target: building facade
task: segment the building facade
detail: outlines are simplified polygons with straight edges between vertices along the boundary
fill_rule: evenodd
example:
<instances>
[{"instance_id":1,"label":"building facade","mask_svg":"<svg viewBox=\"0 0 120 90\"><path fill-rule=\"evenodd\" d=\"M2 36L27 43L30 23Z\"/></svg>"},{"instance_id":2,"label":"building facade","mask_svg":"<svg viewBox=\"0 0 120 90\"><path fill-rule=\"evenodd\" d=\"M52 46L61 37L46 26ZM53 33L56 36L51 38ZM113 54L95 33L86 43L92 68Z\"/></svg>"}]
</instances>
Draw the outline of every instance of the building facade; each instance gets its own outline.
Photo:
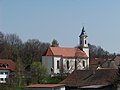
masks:
<instances>
[{"instance_id":1,"label":"building facade","mask_svg":"<svg viewBox=\"0 0 120 90\"><path fill-rule=\"evenodd\" d=\"M82 70L89 69L89 52L88 41L88 37L84 29L84 26L82 30L82 31L79 37L80 41L80 44L78 48L71 48L55 47L49 47L45 55L43 56L42 57L42 64L46 66L48 69L48 73L54 76L55 75L57 75L61 73L72 73L75 69Z\"/></svg>"},{"instance_id":2,"label":"building facade","mask_svg":"<svg viewBox=\"0 0 120 90\"><path fill-rule=\"evenodd\" d=\"M16 65L12 60L6 59L0 59L0 83L6 83L7 79L9 79L10 74L16 71L17 70L17 66Z\"/></svg>"}]
</instances>

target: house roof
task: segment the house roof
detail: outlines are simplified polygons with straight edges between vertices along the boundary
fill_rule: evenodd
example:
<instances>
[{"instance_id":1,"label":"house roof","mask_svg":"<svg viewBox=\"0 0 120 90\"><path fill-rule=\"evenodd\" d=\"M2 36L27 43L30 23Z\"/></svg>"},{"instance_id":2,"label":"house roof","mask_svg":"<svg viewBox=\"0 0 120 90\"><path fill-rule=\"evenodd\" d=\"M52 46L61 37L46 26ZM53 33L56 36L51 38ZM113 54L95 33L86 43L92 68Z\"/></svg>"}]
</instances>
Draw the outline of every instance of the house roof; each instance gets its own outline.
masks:
<instances>
[{"instance_id":1,"label":"house roof","mask_svg":"<svg viewBox=\"0 0 120 90\"><path fill-rule=\"evenodd\" d=\"M93 88L101 88L107 85L91 85L89 86L84 86L80 88L90 88L88 89Z\"/></svg>"},{"instance_id":2,"label":"house roof","mask_svg":"<svg viewBox=\"0 0 120 90\"><path fill-rule=\"evenodd\" d=\"M62 84L66 84L66 86L73 87L80 87L94 85L109 85L112 81L115 74L116 76L116 71L118 70L114 69L101 69L99 70L77 70L75 71L71 74L64 80L60 83Z\"/></svg>"},{"instance_id":3,"label":"house roof","mask_svg":"<svg viewBox=\"0 0 120 90\"><path fill-rule=\"evenodd\" d=\"M79 56L81 58L87 58L87 56L85 52L77 48L69 48L55 47L51 47L49 48L48 49L46 55L47 56L62 56L68 58L75 58L76 57L76 53L77 52L80 54L78 55L77 56Z\"/></svg>"},{"instance_id":4,"label":"house roof","mask_svg":"<svg viewBox=\"0 0 120 90\"><path fill-rule=\"evenodd\" d=\"M99 65L100 67L102 64L103 63L107 60L100 58L95 58L91 60L90 61L90 69L97 69Z\"/></svg>"},{"instance_id":5,"label":"house roof","mask_svg":"<svg viewBox=\"0 0 120 90\"><path fill-rule=\"evenodd\" d=\"M117 55L114 59L116 65L120 65L120 55Z\"/></svg>"},{"instance_id":6,"label":"house roof","mask_svg":"<svg viewBox=\"0 0 120 90\"><path fill-rule=\"evenodd\" d=\"M111 59L104 59L100 58L97 58L90 60L90 69L97 69L99 65L101 68L112 68L116 69L116 67L114 61Z\"/></svg>"},{"instance_id":7,"label":"house roof","mask_svg":"<svg viewBox=\"0 0 120 90\"><path fill-rule=\"evenodd\" d=\"M52 88L56 87L65 86L65 84L32 84L26 87L31 88Z\"/></svg>"},{"instance_id":8,"label":"house roof","mask_svg":"<svg viewBox=\"0 0 120 90\"><path fill-rule=\"evenodd\" d=\"M0 59L0 70L7 70L16 71L17 70L17 66L15 62L14 62L10 59Z\"/></svg>"}]
</instances>

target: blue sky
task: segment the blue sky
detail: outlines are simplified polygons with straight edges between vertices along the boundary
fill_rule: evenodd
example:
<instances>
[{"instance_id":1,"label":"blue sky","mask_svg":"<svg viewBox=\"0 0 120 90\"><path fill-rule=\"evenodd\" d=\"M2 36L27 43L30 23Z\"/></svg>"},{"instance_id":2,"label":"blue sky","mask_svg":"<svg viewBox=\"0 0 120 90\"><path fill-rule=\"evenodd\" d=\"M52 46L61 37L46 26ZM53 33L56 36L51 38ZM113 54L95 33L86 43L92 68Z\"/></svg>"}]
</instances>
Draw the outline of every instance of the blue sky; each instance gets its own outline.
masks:
<instances>
[{"instance_id":1,"label":"blue sky","mask_svg":"<svg viewBox=\"0 0 120 90\"><path fill-rule=\"evenodd\" d=\"M43 42L52 42L53 38L59 41L60 46L65 47L73 47L79 44L79 39L78 37L80 33L83 26L84 26L87 34L88 34L89 38L89 43L100 46L106 50L112 53L114 52L119 53L120 53L120 40L119 42L120 34L120 0L0 0L0 31L6 34L9 33L14 33L18 35L23 41L27 41L29 39L38 39Z\"/></svg>"}]
</instances>

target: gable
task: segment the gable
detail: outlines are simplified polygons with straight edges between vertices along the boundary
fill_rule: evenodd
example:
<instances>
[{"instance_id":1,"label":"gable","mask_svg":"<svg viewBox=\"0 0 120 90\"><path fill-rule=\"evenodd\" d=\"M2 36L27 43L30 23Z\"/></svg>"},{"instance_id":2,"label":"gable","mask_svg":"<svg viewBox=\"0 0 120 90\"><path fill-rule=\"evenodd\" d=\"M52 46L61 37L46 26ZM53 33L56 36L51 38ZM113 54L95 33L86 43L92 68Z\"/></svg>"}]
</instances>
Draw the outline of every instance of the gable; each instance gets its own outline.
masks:
<instances>
[{"instance_id":1,"label":"gable","mask_svg":"<svg viewBox=\"0 0 120 90\"><path fill-rule=\"evenodd\" d=\"M46 54L46 56L53 56L54 55L51 49L49 47Z\"/></svg>"}]
</instances>

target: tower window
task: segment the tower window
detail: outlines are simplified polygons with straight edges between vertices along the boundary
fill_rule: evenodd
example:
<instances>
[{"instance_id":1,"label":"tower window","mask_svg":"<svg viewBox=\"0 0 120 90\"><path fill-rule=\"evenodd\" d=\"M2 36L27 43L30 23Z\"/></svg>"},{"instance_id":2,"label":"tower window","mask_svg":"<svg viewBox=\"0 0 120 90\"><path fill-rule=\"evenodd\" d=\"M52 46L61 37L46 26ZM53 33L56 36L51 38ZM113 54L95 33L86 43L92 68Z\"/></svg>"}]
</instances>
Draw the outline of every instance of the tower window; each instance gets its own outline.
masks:
<instances>
[{"instance_id":1,"label":"tower window","mask_svg":"<svg viewBox=\"0 0 120 90\"><path fill-rule=\"evenodd\" d=\"M85 61L83 61L83 67L85 67Z\"/></svg>"},{"instance_id":2,"label":"tower window","mask_svg":"<svg viewBox=\"0 0 120 90\"><path fill-rule=\"evenodd\" d=\"M82 44L82 40L80 40L80 44Z\"/></svg>"},{"instance_id":3,"label":"tower window","mask_svg":"<svg viewBox=\"0 0 120 90\"><path fill-rule=\"evenodd\" d=\"M57 69L61 68L60 67L60 63L61 62L57 61Z\"/></svg>"},{"instance_id":4,"label":"tower window","mask_svg":"<svg viewBox=\"0 0 120 90\"><path fill-rule=\"evenodd\" d=\"M69 69L69 61L67 61L67 69Z\"/></svg>"},{"instance_id":5,"label":"tower window","mask_svg":"<svg viewBox=\"0 0 120 90\"><path fill-rule=\"evenodd\" d=\"M85 44L87 44L87 41L85 39Z\"/></svg>"}]
</instances>

